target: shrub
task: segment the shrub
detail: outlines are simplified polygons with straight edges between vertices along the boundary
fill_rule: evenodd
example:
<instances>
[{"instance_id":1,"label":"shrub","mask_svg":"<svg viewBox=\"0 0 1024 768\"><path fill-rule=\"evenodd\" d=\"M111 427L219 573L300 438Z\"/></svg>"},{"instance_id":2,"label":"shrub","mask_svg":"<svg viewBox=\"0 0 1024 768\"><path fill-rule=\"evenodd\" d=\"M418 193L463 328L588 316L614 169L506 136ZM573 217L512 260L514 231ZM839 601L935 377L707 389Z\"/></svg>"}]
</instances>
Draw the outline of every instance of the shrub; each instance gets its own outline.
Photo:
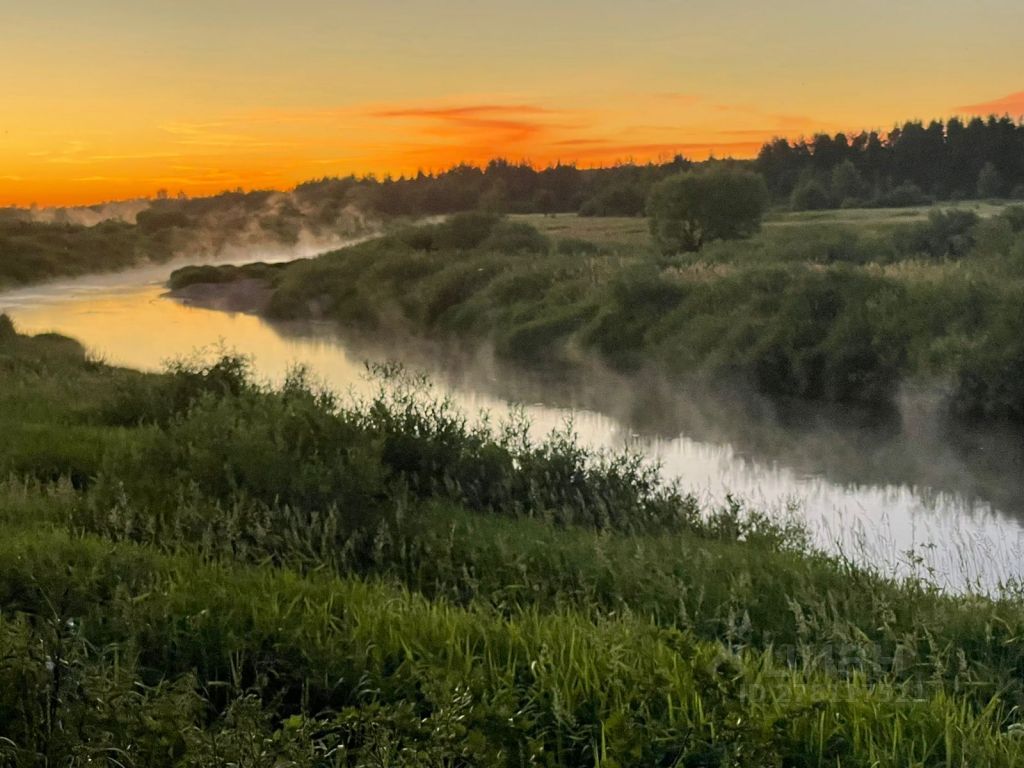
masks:
<instances>
[{"instance_id":1,"label":"shrub","mask_svg":"<svg viewBox=\"0 0 1024 768\"><path fill-rule=\"evenodd\" d=\"M198 355L173 361L169 364L168 373L162 377L132 377L118 380L112 394L103 411L103 419L109 424L132 426L143 424L169 425L176 418L188 412L195 403L205 396L237 396L254 389L251 377L251 361L246 357L224 353L211 362Z\"/></svg>"},{"instance_id":2,"label":"shrub","mask_svg":"<svg viewBox=\"0 0 1024 768\"><path fill-rule=\"evenodd\" d=\"M734 239L749 236L758 230L768 199L767 187L762 177L755 173L727 168L718 168L704 173L686 172L667 178L652 187L647 206L652 236L660 250L666 254L700 250L706 242L721 239Z\"/></svg>"},{"instance_id":3,"label":"shrub","mask_svg":"<svg viewBox=\"0 0 1024 768\"><path fill-rule=\"evenodd\" d=\"M799 184L794 190L791 197L791 208L796 211L815 210L823 210L833 207L832 199L828 191L823 184L814 179L809 179Z\"/></svg>"},{"instance_id":4,"label":"shrub","mask_svg":"<svg viewBox=\"0 0 1024 768\"><path fill-rule=\"evenodd\" d=\"M515 325L499 337L495 350L501 356L527 363L550 363L571 333L576 330L592 317L597 308L592 305L577 306L572 305L551 310L520 324Z\"/></svg>"},{"instance_id":5,"label":"shrub","mask_svg":"<svg viewBox=\"0 0 1024 768\"><path fill-rule=\"evenodd\" d=\"M405 228L396 235L397 239L414 249L422 251L445 250L466 251L479 247L491 234L501 218L498 214L474 211L455 214L442 223Z\"/></svg>"},{"instance_id":6,"label":"shrub","mask_svg":"<svg viewBox=\"0 0 1024 768\"><path fill-rule=\"evenodd\" d=\"M456 214L435 229L434 247L441 249L460 250L469 250L477 248L489 238L501 221L501 217L495 214L482 212L467 212Z\"/></svg>"},{"instance_id":7,"label":"shrub","mask_svg":"<svg viewBox=\"0 0 1024 768\"><path fill-rule=\"evenodd\" d=\"M1024 308L1016 299L1005 300L997 309L987 332L978 343L969 348L960 363L956 375L956 383L951 406L956 413L971 417L1024 420Z\"/></svg>"},{"instance_id":8,"label":"shrub","mask_svg":"<svg viewBox=\"0 0 1024 768\"><path fill-rule=\"evenodd\" d=\"M930 212L927 222L897 231L894 237L898 249L906 255L924 255L937 259L949 257L960 258L969 255L974 246L979 218L973 211L951 209L949 210L934 210Z\"/></svg>"},{"instance_id":9,"label":"shrub","mask_svg":"<svg viewBox=\"0 0 1024 768\"><path fill-rule=\"evenodd\" d=\"M889 401L894 392L906 360L907 340L898 320L898 312L904 300L900 289L886 281L837 270L821 274L804 273L789 282L777 311L772 312L751 349L739 359L747 357L758 389L764 392L834 400L882 403Z\"/></svg>"},{"instance_id":10,"label":"shrub","mask_svg":"<svg viewBox=\"0 0 1024 768\"><path fill-rule=\"evenodd\" d=\"M481 249L497 251L508 254L524 253L533 254L543 254L549 252L551 245L550 240L531 225L524 222L515 222L503 221L496 225L490 235L481 245Z\"/></svg>"},{"instance_id":11,"label":"shrub","mask_svg":"<svg viewBox=\"0 0 1024 768\"><path fill-rule=\"evenodd\" d=\"M919 206L928 204L932 200L915 184L908 181L879 195L873 202L877 207L890 207L894 208Z\"/></svg>"},{"instance_id":12,"label":"shrub","mask_svg":"<svg viewBox=\"0 0 1024 768\"><path fill-rule=\"evenodd\" d=\"M1014 233L1019 233L1024 232L1024 206L1020 205L1006 207L997 218L1006 222Z\"/></svg>"}]
</instances>

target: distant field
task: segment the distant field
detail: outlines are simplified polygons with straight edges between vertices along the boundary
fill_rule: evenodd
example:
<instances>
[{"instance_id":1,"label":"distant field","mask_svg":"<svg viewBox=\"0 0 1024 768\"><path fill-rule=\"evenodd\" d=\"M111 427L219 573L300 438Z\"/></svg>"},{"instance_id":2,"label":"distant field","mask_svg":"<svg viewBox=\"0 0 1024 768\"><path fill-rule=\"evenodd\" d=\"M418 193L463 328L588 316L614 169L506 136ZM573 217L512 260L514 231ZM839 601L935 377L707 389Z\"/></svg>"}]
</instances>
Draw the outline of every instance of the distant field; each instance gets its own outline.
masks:
<instances>
[{"instance_id":1,"label":"distant field","mask_svg":"<svg viewBox=\"0 0 1024 768\"><path fill-rule=\"evenodd\" d=\"M968 210L983 218L990 218L1002 212L1016 201L965 201L904 208L866 208L795 212L779 211L769 213L765 220L765 227L790 227L810 224L855 226L859 228L881 230L904 224L925 221L933 210ZM573 213L550 215L538 214L516 215L509 218L528 223L555 240L574 238L586 240L602 245L617 246L646 246L650 243L646 217L583 217Z\"/></svg>"},{"instance_id":2,"label":"distant field","mask_svg":"<svg viewBox=\"0 0 1024 768\"><path fill-rule=\"evenodd\" d=\"M528 223L553 240L578 239L585 240L601 245L609 245L646 246L649 241L649 232L646 218L637 217L582 217L574 213L553 215L533 214L510 216L511 219Z\"/></svg>"},{"instance_id":3,"label":"distant field","mask_svg":"<svg viewBox=\"0 0 1024 768\"><path fill-rule=\"evenodd\" d=\"M970 201L937 203L933 205L899 208L859 208L793 212L772 212L766 218L765 223L769 225L793 225L811 222L824 223L878 225L897 224L925 220L933 210L963 210L970 211L982 218L989 218L1000 213L1007 207L1015 204L1020 205L1019 201L976 201Z\"/></svg>"}]
</instances>

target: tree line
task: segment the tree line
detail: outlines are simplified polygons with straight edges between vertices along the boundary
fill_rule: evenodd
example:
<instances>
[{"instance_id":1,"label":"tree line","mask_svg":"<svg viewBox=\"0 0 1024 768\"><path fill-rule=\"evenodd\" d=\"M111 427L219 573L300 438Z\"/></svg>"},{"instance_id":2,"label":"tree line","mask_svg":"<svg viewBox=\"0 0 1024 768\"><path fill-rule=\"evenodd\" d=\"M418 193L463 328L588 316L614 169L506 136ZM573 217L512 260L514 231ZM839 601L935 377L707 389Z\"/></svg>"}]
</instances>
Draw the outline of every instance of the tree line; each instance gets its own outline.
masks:
<instances>
[{"instance_id":1,"label":"tree line","mask_svg":"<svg viewBox=\"0 0 1024 768\"><path fill-rule=\"evenodd\" d=\"M936 200L1007 198L1024 199L1024 123L1007 117L992 117L907 122L885 134L865 130L855 135L822 133L794 141L778 137L764 145L755 160L715 159L695 163L679 154L666 162L630 163L587 169L564 163L542 168L498 158L481 167L463 163L441 172L379 178L373 175L323 178L299 184L284 203L273 190L229 191L207 198L163 197L151 201L151 210L140 217L149 229L186 228L196 220L229 214L230 223L244 228L252 214L260 216L261 225L290 237L300 222L312 228L332 228L347 209L389 216L439 215L471 210L499 213L578 213L585 216L644 216L653 186L684 171L745 170L758 172L765 179L771 205L799 210L845 207L895 207L926 204ZM29 217L25 210L0 209L0 219Z\"/></svg>"},{"instance_id":2,"label":"tree line","mask_svg":"<svg viewBox=\"0 0 1024 768\"><path fill-rule=\"evenodd\" d=\"M695 163L680 155L667 162L584 169L566 163L538 169L530 165L497 158L484 167L462 164L439 173L421 173L406 177L323 179L300 185L295 192L304 197L346 193L359 188L358 199L365 207L387 215L429 215L476 209L504 213L578 213L591 216L642 216L653 185L683 171L722 167L752 170L764 176L773 204L801 210L842 207L899 207L945 200L1010 197L1024 199L1024 123L1006 117L910 121L887 132L863 131L855 135L822 133L795 142L780 137L765 144L755 160L712 159Z\"/></svg>"},{"instance_id":3,"label":"tree line","mask_svg":"<svg viewBox=\"0 0 1024 768\"><path fill-rule=\"evenodd\" d=\"M1024 124L1007 117L990 116L986 119L978 117L966 122L960 119L906 122L883 136L876 132L862 132L854 136L820 133L809 140L789 141L780 138L764 145L755 162L755 169L764 176L775 202L789 202L794 209L873 206L890 207L924 204L932 201L980 198L1024 198Z\"/></svg>"}]
</instances>

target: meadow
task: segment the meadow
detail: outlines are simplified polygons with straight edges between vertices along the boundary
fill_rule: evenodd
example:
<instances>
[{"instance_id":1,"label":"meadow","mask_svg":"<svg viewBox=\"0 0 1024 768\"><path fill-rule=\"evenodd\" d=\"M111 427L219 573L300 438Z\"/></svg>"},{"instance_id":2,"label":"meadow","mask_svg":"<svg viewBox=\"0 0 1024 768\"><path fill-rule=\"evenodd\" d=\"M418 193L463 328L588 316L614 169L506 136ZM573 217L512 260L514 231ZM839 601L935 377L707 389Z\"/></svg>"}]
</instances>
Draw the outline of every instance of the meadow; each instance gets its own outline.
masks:
<instances>
[{"instance_id":1,"label":"meadow","mask_svg":"<svg viewBox=\"0 0 1024 768\"><path fill-rule=\"evenodd\" d=\"M560 430L538 444L527 439L522 420L473 427L421 379L391 366L372 371L380 390L363 401L343 400L312 385L300 368L277 390L256 382L238 357L183 360L158 375L115 369L89 358L73 340L49 335L27 338L0 316L0 428L9 439L0 444L0 559L0 763L7 765L247 766L627 766L1019 765L1024 759L1019 713L1024 702L1024 603L1013 584L998 596L946 595L921 580L896 581L811 549L800 525L767 517L737 501L709 510L631 456L594 456Z\"/></svg>"},{"instance_id":2,"label":"meadow","mask_svg":"<svg viewBox=\"0 0 1024 768\"><path fill-rule=\"evenodd\" d=\"M914 380L945 389L953 413L969 418L1020 421L1024 416L1024 302L1024 206L970 203L953 206L771 214L754 238L713 242L697 253L663 257L650 247L642 218L587 219L571 215L499 217L481 213L457 214L444 222L408 228L363 244L281 267L254 265L228 274L187 268L172 275L171 287L242 277L265 279L274 290L265 314L275 319L324 318L366 331L408 334L491 345L499 356L526 365L553 367L593 359L627 373L652 369L669 377L734 381L768 395L889 407L903 382Z\"/></svg>"}]
</instances>

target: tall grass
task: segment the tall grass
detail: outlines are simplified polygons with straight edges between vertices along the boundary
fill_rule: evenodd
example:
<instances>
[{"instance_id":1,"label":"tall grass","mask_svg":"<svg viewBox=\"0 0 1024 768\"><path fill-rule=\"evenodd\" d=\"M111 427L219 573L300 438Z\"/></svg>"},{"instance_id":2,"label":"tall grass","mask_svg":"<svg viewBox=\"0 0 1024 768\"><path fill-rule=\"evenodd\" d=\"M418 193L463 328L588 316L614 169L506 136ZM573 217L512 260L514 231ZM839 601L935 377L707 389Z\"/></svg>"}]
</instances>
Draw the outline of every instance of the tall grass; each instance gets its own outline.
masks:
<instances>
[{"instance_id":1,"label":"tall grass","mask_svg":"<svg viewBox=\"0 0 1024 768\"><path fill-rule=\"evenodd\" d=\"M392 368L378 371L383 387L366 401L343 402L297 373L277 390L254 383L242 358L182 361L163 375L133 374L90 362L67 340L21 337L0 325L0 419L51 438L0 450L10 477L0 490L0 764L161 766L264 765L739 766L1020 765L1024 607L1019 597L949 596L918 580L897 582L812 550L802 529L736 504L705 510L632 458L589 455L562 432L539 444L528 441L523 423L474 427L416 378ZM80 483L41 470L64 436L91 470Z\"/></svg>"},{"instance_id":2,"label":"tall grass","mask_svg":"<svg viewBox=\"0 0 1024 768\"><path fill-rule=\"evenodd\" d=\"M52 688L36 700L22 696L8 706L8 729L34 716L40 724L53 717L61 727L25 732L20 749L58 759L73 754L76 735L87 754L102 745L134 763L131 744L167 740L165 753L145 755L156 765L189 756L210 765L216 758L187 736L205 725L207 745L240 721L238 709L248 704L250 720L241 723L246 741L265 745L267 765L287 748L307 753L301 765L328 758L306 741L314 731L342 755L369 765L384 746L406 756L396 764L573 765L925 765L1019 765L1020 744L998 703L978 711L954 695L866 680L858 670L838 676L817 660L780 667L768 653L741 651L631 619L586 620L570 610L544 614L526 610L506 619L482 609L458 609L379 585L232 567L213 567L88 540L36 536L35 541L5 541L0 551L17 565L0 579L4 603L19 616L4 625L6 691L16 690L28 665L9 651L39 643L43 649L36 674ZM118 677L139 676L148 718L128 716ZM220 717L198 717L189 692ZM92 697L109 693L112 706L90 707ZM47 661L63 670L60 680L46 677ZM161 681L147 680L147 670L160 670ZM176 744L169 727L184 735ZM162 703L167 715L151 714Z\"/></svg>"}]
</instances>

